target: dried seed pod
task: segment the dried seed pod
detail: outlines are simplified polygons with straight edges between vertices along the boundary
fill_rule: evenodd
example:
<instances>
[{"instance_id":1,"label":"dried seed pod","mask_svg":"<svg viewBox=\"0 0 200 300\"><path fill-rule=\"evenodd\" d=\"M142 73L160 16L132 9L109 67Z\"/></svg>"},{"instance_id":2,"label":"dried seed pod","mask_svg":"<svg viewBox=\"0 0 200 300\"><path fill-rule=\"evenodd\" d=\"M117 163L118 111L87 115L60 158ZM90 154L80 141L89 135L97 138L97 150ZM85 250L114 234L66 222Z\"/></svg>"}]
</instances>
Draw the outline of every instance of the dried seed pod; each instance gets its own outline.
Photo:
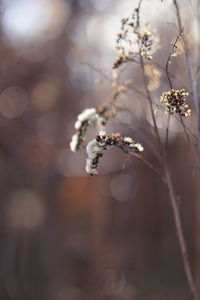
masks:
<instances>
[{"instance_id":1,"label":"dried seed pod","mask_svg":"<svg viewBox=\"0 0 200 300\"><path fill-rule=\"evenodd\" d=\"M186 102L187 102L187 96L190 94L186 92L185 89L177 90L172 89L172 90L163 93L160 99L160 103L161 101L166 107L166 112L170 113L171 114L177 113L181 115L182 116L186 117L190 115L191 115L191 110Z\"/></svg>"},{"instance_id":2,"label":"dried seed pod","mask_svg":"<svg viewBox=\"0 0 200 300\"><path fill-rule=\"evenodd\" d=\"M132 61L140 55L151 61L153 53L159 48L160 41L157 34L153 31L150 25L140 26L139 18L137 8L134 13L130 17L122 19L121 24L121 31L117 35L116 44L116 48L118 52L118 58L114 61L113 65L113 69L119 68L123 64Z\"/></svg>"}]
</instances>

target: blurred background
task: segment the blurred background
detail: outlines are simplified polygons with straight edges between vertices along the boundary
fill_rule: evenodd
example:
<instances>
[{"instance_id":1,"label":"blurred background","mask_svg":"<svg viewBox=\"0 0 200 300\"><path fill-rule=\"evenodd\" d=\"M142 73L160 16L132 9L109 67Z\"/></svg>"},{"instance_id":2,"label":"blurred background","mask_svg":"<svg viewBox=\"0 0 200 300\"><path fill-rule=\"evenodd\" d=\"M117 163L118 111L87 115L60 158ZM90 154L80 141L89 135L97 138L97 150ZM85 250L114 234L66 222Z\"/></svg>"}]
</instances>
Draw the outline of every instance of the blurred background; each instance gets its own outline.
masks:
<instances>
[{"instance_id":1,"label":"blurred background","mask_svg":"<svg viewBox=\"0 0 200 300\"><path fill-rule=\"evenodd\" d=\"M86 152L84 148L76 153L70 152L69 145L77 116L85 108L96 107L111 94L113 89L111 81L112 65L117 55L115 48L116 35L120 29L120 19L130 14L138 4L136 0L1 0L0 55L0 239L0 298L18 300L99 300L131 300L192 299L185 276L180 255L168 193L160 178L135 158L129 158L115 149L107 151L100 163L98 177L88 177L85 171ZM198 283L200 260L200 251L198 185L199 179L180 124L176 119L172 118L169 138L168 155L184 227L190 262ZM133 88L118 101L126 108L119 112L114 120L110 120L107 127L107 133L117 132L134 137L145 146L144 156L158 167L155 155L157 148L152 128L152 122L145 97L140 66L132 64L123 74L123 80L131 79ZM153 61L149 63L149 85L154 101L158 103L160 95L169 88L164 69L171 46L177 35L176 17L172 1L144 0L141 15L142 20L151 23L160 37L160 46ZM198 67L199 51L198 1L179 1L189 44L194 68ZM170 68L174 88L184 88L191 91L184 54L174 58ZM160 134L164 139L167 117L161 109L156 114ZM185 121L195 133L195 116ZM95 136L96 130L92 127L87 134L86 142Z\"/></svg>"}]
</instances>

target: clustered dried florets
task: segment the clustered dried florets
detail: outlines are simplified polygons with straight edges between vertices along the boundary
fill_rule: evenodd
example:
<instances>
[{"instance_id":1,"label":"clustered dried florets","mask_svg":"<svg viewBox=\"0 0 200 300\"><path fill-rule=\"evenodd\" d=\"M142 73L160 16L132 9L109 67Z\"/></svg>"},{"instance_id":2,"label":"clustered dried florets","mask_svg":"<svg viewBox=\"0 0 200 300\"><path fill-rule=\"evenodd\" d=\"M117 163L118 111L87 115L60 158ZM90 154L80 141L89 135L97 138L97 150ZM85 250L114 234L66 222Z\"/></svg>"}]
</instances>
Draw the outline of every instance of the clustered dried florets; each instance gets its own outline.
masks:
<instances>
[{"instance_id":1,"label":"clustered dried florets","mask_svg":"<svg viewBox=\"0 0 200 300\"><path fill-rule=\"evenodd\" d=\"M156 41L156 39L155 35L150 28L150 25L146 30L146 31L142 33L139 37L140 50L142 57L143 55L146 59L150 60L152 59L152 55L151 55L153 48L154 41Z\"/></svg>"},{"instance_id":2,"label":"clustered dried florets","mask_svg":"<svg viewBox=\"0 0 200 300\"><path fill-rule=\"evenodd\" d=\"M166 107L166 112L167 112L171 114L178 113L182 116L186 117L190 115L191 115L191 109L190 109L188 104L186 104L188 93L184 90L186 89L176 90L173 89L169 91L164 93L163 93L160 99L160 102L164 103Z\"/></svg>"},{"instance_id":3,"label":"clustered dried florets","mask_svg":"<svg viewBox=\"0 0 200 300\"><path fill-rule=\"evenodd\" d=\"M102 129L97 136L96 137L96 138L90 141L87 146L87 153L88 157L86 161L86 171L89 175L93 176L98 174L97 168L98 166L99 158L103 156L103 152L107 149L108 146L116 146L123 150L126 153L132 153L130 152L138 153L143 151L144 150L143 146L139 143L135 142L131 137L124 137L119 133L113 134L110 136L106 135L106 132Z\"/></svg>"},{"instance_id":4,"label":"clustered dried florets","mask_svg":"<svg viewBox=\"0 0 200 300\"><path fill-rule=\"evenodd\" d=\"M76 131L76 133L72 136L72 140L70 144L71 151L75 152L79 149L81 145L84 140L84 136L87 129L89 125L95 125L99 127L101 127L105 125L105 121L103 117L98 114L96 108L86 108L82 113L78 115L77 120L75 123L74 127Z\"/></svg>"},{"instance_id":5,"label":"clustered dried florets","mask_svg":"<svg viewBox=\"0 0 200 300\"><path fill-rule=\"evenodd\" d=\"M130 17L122 19L121 24L121 31L117 34L116 47L119 55L113 65L113 69L116 69L124 63L134 60L136 55L140 54L149 60L152 59L152 55L155 50L158 43L158 38L149 25L141 29L137 10L136 10Z\"/></svg>"},{"instance_id":6,"label":"clustered dried florets","mask_svg":"<svg viewBox=\"0 0 200 300\"><path fill-rule=\"evenodd\" d=\"M106 123L110 118L115 116L119 108L118 107L114 105L114 103L119 97L121 95L126 92L131 83L132 82L127 80L122 84L116 87L116 88L108 99L105 100L98 109L94 108L88 108L79 114L75 123L74 127L76 131L76 132L72 137L72 139L70 143L70 147L71 151L75 152L80 149L82 143L83 143L88 126L91 125L95 126L99 129L104 129L106 124Z\"/></svg>"},{"instance_id":7,"label":"clustered dried florets","mask_svg":"<svg viewBox=\"0 0 200 300\"><path fill-rule=\"evenodd\" d=\"M120 82L120 74L122 70L122 65L126 68L125 62L135 61L139 62L138 57L143 64L142 56L151 61L153 52L159 47L159 39L149 26L141 26L139 17L140 3L138 7L130 17L122 19L121 24L121 30L117 37L116 46L119 55L113 65L113 71L112 75L114 90L110 97L97 109L95 108L87 108L80 114L78 116L75 126L76 133L72 136L72 140L70 144L71 151L75 152L79 149L84 139L85 134L89 125L97 126L98 130L101 129L95 139L92 139L87 146L86 172L92 176L99 174L97 170L100 157L102 157L105 150L110 146L115 146L119 148L124 152L131 155L142 152L144 149L142 145L134 140L130 137L124 137L119 133L112 134L111 136L107 135L104 129L106 124L109 119L115 116L120 107L116 105L116 101L122 94L126 93L132 81L125 81L122 85ZM166 112L172 114L177 113L181 116L188 116L191 114L191 110L186 102L188 94L184 89L178 90L171 89L171 90L162 94L160 101L166 106ZM149 91L159 87L161 73L154 65L144 65L144 73L150 78L148 86ZM179 44L182 32L177 39L170 53L169 59L167 63L167 68L170 61L171 57L176 56L180 53L181 45L177 45Z\"/></svg>"}]
</instances>

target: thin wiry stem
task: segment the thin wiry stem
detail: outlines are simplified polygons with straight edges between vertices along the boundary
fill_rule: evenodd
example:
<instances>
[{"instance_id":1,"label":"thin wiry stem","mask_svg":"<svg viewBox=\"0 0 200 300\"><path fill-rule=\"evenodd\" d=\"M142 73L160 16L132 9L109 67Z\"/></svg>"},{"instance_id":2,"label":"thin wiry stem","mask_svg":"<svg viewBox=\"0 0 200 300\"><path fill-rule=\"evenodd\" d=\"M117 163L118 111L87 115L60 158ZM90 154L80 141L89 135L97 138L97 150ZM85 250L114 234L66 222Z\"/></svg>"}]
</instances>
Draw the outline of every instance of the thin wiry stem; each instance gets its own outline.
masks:
<instances>
[{"instance_id":1,"label":"thin wiry stem","mask_svg":"<svg viewBox=\"0 0 200 300\"><path fill-rule=\"evenodd\" d=\"M195 72L193 80L196 80L200 69L200 67L199 65Z\"/></svg>"},{"instance_id":2,"label":"thin wiry stem","mask_svg":"<svg viewBox=\"0 0 200 300\"><path fill-rule=\"evenodd\" d=\"M189 144L190 144L190 138L187 131L185 124L181 115L179 114L181 124L184 130L185 135Z\"/></svg>"},{"instance_id":3,"label":"thin wiry stem","mask_svg":"<svg viewBox=\"0 0 200 300\"><path fill-rule=\"evenodd\" d=\"M139 0L138 6L136 10L137 16L137 28L139 28L140 24L140 11L142 3L143 0Z\"/></svg>"},{"instance_id":4,"label":"thin wiry stem","mask_svg":"<svg viewBox=\"0 0 200 300\"><path fill-rule=\"evenodd\" d=\"M188 258L187 249L182 226L179 210L173 186L171 177L166 160L166 153L163 149L163 158L164 168L166 183L168 188L170 201L172 207L174 219L176 230L177 236L179 243L184 268L187 280L192 294L195 300L199 300L196 290ZM154 113L153 111L153 107L150 94L148 88L145 75L144 68L144 64L143 59L140 52L140 57L141 65L143 76L145 87L147 93L147 97L149 101L152 117L156 134L159 142L160 142L160 138L158 132L157 126ZM175 6L177 7L177 11L179 27L180 33L182 30L182 28L180 16L176 0L174 0ZM195 98L194 87L192 86L193 93L193 97Z\"/></svg>"},{"instance_id":5,"label":"thin wiry stem","mask_svg":"<svg viewBox=\"0 0 200 300\"><path fill-rule=\"evenodd\" d=\"M166 67L165 67L168 80L170 87L171 90L172 88L172 84L169 73L169 64L173 54L175 48L178 41L183 34L183 30L182 28L174 43L173 44L173 45L170 51L169 56L166 63Z\"/></svg>"},{"instance_id":6,"label":"thin wiry stem","mask_svg":"<svg viewBox=\"0 0 200 300\"><path fill-rule=\"evenodd\" d=\"M179 226L177 229L177 234L179 241L182 257L185 272L191 292L195 300L199 300L199 296L198 296L193 277L188 259L187 252L186 244L185 242L182 228ZM199 132L200 134L200 128L199 107L199 101L197 91L196 84L193 79L194 78L192 65L189 53L188 46L184 37L183 36L183 40L185 48L185 54L188 67L190 81L192 90L193 98L196 110L197 119L198 125L198 137L200 137ZM175 199L173 194L173 190L170 186L170 179L169 172L168 173L166 169L166 180L168 176L169 178L168 180L169 184L170 197L173 208L174 214L176 214L175 216L175 220L180 218L179 216L178 209L176 213L176 205L173 204L176 203L176 199ZM174 0L174 4L176 11L179 30L181 33L182 27L182 23L178 4L176 0ZM184 122L182 122L183 126L184 130L185 129ZM187 134L187 131L184 132Z\"/></svg>"},{"instance_id":7,"label":"thin wiry stem","mask_svg":"<svg viewBox=\"0 0 200 300\"><path fill-rule=\"evenodd\" d=\"M166 131L165 144L166 148L168 144L169 132L170 124L170 120L171 116L169 112L168 115L167 122Z\"/></svg>"},{"instance_id":8,"label":"thin wiry stem","mask_svg":"<svg viewBox=\"0 0 200 300\"><path fill-rule=\"evenodd\" d=\"M171 59L173 52L176 46L176 44L180 38L183 34L183 28L182 28L173 45L169 54L168 61L167 59L166 66L166 72L170 87L171 90L173 88L172 83L170 77L168 68L169 68L170 59ZM181 124L183 128L186 138L189 144L190 144L190 138L187 131L185 124L181 115L179 115ZM169 128L170 118L170 114L169 113L168 118L166 132L166 147L168 142ZM192 145L192 150L195 154L196 157L195 149L194 151L193 147ZM198 161L198 158L197 159Z\"/></svg>"},{"instance_id":9,"label":"thin wiry stem","mask_svg":"<svg viewBox=\"0 0 200 300\"><path fill-rule=\"evenodd\" d=\"M169 70L168 72L170 76L171 77L177 81L177 84L178 82L181 86L192 94L192 91L188 90L190 89L184 85L185 84L181 82L179 78L176 78L178 77L171 72ZM154 65L159 69L162 71L166 71L166 68L159 65L158 63L154 62ZM136 60L132 58L131 58L126 61L131 62L133 62L137 64L140 64L140 61Z\"/></svg>"},{"instance_id":10,"label":"thin wiry stem","mask_svg":"<svg viewBox=\"0 0 200 300\"><path fill-rule=\"evenodd\" d=\"M167 60L165 69L166 71L167 77L169 84L171 91L172 89L172 84L169 72L169 64L171 60L172 56L176 46L176 44L180 38L183 32L183 28L177 37L171 49ZM169 134L170 118L170 112L168 115L166 130L166 135L165 144L167 147Z\"/></svg>"},{"instance_id":11,"label":"thin wiry stem","mask_svg":"<svg viewBox=\"0 0 200 300\"><path fill-rule=\"evenodd\" d=\"M200 106L196 80L194 80L195 76L194 75L193 68L189 51L188 45L183 35L183 41L185 49L185 54L188 70L190 83L192 91L192 94L196 112L198 128L198 140L200 144ZM176 10L177 20L180 33L182 29L182 24L179 7L177 0L174 0L174 5Z\"/></svg>"},{"instance_id":12,"label":"thin wiry stem","mask_svg":"<svg viewBox=\"0 0 200 300\"><path fill-rule=\"evenodd\" d=\"M106 72L96 65L90 62L83 62L82 64L87 66L99 74L107 81L110 83L112 83L112 81L110 77L108 77L110 76L106 74Z\"/></svg>"},{"instance_id":13,"label":"thin wiry stem","mask_svg":"<svg viewBox=\"0 0 200 300\"><path fill-rule=\"evenodd\" d=\"M199 115L200 111L198 111L200 107L199 105L199 101L197 93L196 84L196 79L199 69L199 65L195 73L193 75L193 71L190 59L189 52L186 41L183 35L183 39L182 37L185 47L185 52L186 60L188 65L189 75L191 83L193 99L194 99L194 103L198 103L196 112L198 121L198 132L197 141L199 145L200 139L200 123ZM199 157L196 152L193 145L190 142L190 138L187 129L183 120L182 116L180 116L180 121L184 130L185 135L187 140L190 145L194 155L196 158L198 166L199 166L200 162L199 161ZM178 4L176 0L174 0L174 4L176 9L177 15L177 19L180 32L179 36L182 35L183 31L182 26L180 13Z\"/></svg>"},{"instance_id":14,"label":"thin wiry stem","mask_svg":"<svg viewBox=\"0 0 200 300\"><path fill-rule=\"evenodd\" d=\"M140 47L139 52L140 58L140 62L142 73L145 90L146 92L152 118L155 132L158 142L159 145L161 145L160 137L159 134L157 125L153 108L153 104L150 93L148 87L147 81L145 73L143 57L141 53L141 46L139 45ZM137 18L137 28L141 27L140 26L140 11L142 3L142 0L140 0L138 6L137 10L136 8ZM139 32L136 32L137 36L138 34L138 39L140 39L140 35Z\"/></svg>"},{"instance_id":15,"label":"thin wiry stem","mask_svg":"<svg viewBox=\"0 0 200 300\"><path fill-rule=\"evenodd\" d=\"M181 82L179 78L177 78L177 76L173 74L173 73L168 70L168 72L170 76L171 77L177 81L177 83L178 83L185 89L191 93L192 93L189 89L189 88L184 85L185 84ZM163 67L156 63L155 62L155 66L159 69L163 71L166 71L166 68Z\"/></svg>"},{"instance_id":16,"label":"thin wiry stem","mask_svg":"<svg viewBox=\"0 0 200 300\"><path fill-rule=\"evenodd\" d=\"M155 133L159 144L161 144L160 138L157 125L154 112L153 105L153 101L152 101L150 93L148 87L146 76L145 74L144 63L142 55L140 54L141 67L142 73L144 84L145 89L147 96L147 101L148 99L151 115L153 122Z\"/></svg>"},{"instance_id":17,"label":"thin wiry stem","mask_svg":"<svg viewBox=\"0 0 200 300\"><path fill-rule=\"evenodd\" d=\"M176 198L172 183L171 177L166 161L164 165L166 179L167 185L169 192L170 200L173 212L177 236L181 252L182 259L185 272L186 276L192 295L195 300L199 300L199 299L195 286L194 281L189 262L188 258L188 254L182 225L180 215L179 209Z\"/></svg>"},{"instance_id":18,"label":"thin wiry stem","mask_svg":"<svg viewBox=\"0 0 200 300\"><path fill-rule=\"evenodd\" d=\"M182 116L180 114L180 121L184 130L185 135L187 139L188 144L191 146L191 150L196 160L197 165L194 166L200 168L200 160L195 148L193 144L191 144L190 137L187 131L187 129L183 120Z\"/></svg>"},{"instance_id":19,"label":"thin wiry stem","mask_svg":"<svg viewBox=\"0 0 200 300\"><path fill-rule=\"evenodd\" d=\"M129 155L133 156L140 160L141 161L148 167L152 170L158 175L159 175L163 182L166 184L166 180L158 169L155 168L153 164L152 164L145 158L139 154L135 153L129 153Z\"/></svg>"}]
</instances>

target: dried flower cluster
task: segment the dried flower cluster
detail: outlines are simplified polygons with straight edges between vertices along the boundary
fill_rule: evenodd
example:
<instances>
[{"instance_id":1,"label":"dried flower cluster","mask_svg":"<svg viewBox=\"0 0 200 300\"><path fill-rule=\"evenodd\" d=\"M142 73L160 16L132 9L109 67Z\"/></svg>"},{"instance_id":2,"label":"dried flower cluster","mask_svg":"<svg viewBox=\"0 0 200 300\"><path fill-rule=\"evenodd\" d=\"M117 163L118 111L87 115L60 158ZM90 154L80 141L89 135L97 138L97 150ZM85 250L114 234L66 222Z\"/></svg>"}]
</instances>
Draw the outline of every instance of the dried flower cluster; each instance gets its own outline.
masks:
<instances>
[{"instance_id":1,"label":"dried flower cluster","mask_svg":"<svg viewBox=\"0 0 200 300\"><path fill-rule=\"evenodd\" d=\"M135 142L131 137L124 137L119 133L113 134L110 136L106 135L106 132L102 129L97 136L96 137L96 138L90 141L87 146L87 153L88 157L86 161L86 171L89 175L94 176L98 174L97 168L98 166L99 158L103 156L103 152L107 149L108 146L116 146L123 150L126 153L132 153L130 152L138 153L143 151L144 150L143 146L139 143Z\"/></svg>"},{"instance_id":2,"label":"dried flower cluster","mask_svg":"<svg viewBox=\"0 0 200 300\"><path fill-rule=\"evenodd\" d=\"M134 13L130 17L122 19L121 24L121 31L118 33L116 43L116 48L118 52L118 56L116 60L113 65L113 69L117 68L123 64L129 61L133 61L137 56L137 55L141 55L148 59L148 60L152 59L152 55L155 51L158 45L158 38L149 25L141 29L139 19L138 12L137 8Z\"/></svg>"},{"instance_id":3,"label":"dried flower cluster","mask_svg":"<svg viewBox=\"0 0 200 300\"><path fill-rule=\"evenodd\" d=\"M83 143L88 126L91 125L96 126L100 131L100 129L104 129L106 123L110 118L115 116L119 108L115 105L114 106L115 101L119 98L120 95L124 94L127 90L128 87L131 83L132 82L127 80L122 84L116 87L116 88L108 99L105 100L99 108L100 109L92 108L88 108L86 109L78 115L77 120L75 123L74 127L76 131L76 132L72 137L72 139L70 143L70 147L71 151L75 152L80 149L81 144Z\"/></svg>"},{"instance_id":4,"label":"dried flower cluster","mask_svg":"<svg viewBox=\"0 0 200 300\"><path fill-rule=\"evenodd\" d=\"M76 131L76 133L72 136L72 140L70 144L71 151L75 152L79 149L81 145L84 140L84 136L87 129L89 125L92 125L97 126L100 128L104 126L105 125L105 121L103 117L98 114L96 108L86 108L82 113L78 115L77 120L75 123L74 127Z\"/></svg>"},{"instance_id":5,"label":"dried flower cluster","mask_svg":"<svg viewBox=\"0 0 200 300\"><path fill-rule=\"evenodd\" d=\"M166 112L168 112L171 114L175 113L179 113L181 116L185 116L186 117L190 115L191 115L191 109L190 109L188 104L186 104L188 94L184 89L178 90L171 89L173 90L163 93L160 99L160 102L164 103L166 107Z\"/></svg>"},{"instance_id":6,"label":"dried flower cluster","mask_svg":"<svg viewBox=\"0 0 200 300\"><path fill-rule=\"evenodd\" d=\"M139 35L140 52L142 56L143 56L147 59L150 60L152 59L152 55L154 51L154 47L153 49L154 43L158 41L158 39L155 34L152 30L150 26L148 26L144 32Z\"/></svg>"},{"instance_id":7,"label":"dried flower cluster","mask_svg":"<svg viewBox=\"0 0 200 300\"><path fill-rule=\"evenodd\" d=\"M159 39L149 26L141 26L139 14L141 2L140 0L138 7L130 17L122 19L121 24L121 30L117 36L116 47L118 51L118 56L113 65L112 80L112 85L114 89L110 97L105 100L98 108L88 108L79 114L74 126L76 131L72 138L70 145L71 151L75 152L79 149L84 140L87 129L90 125L96 126L99 131L98 135L88 143L87 148L86 173L93 176L98 174L97 170L100 157L102 157L105 150L110 146L115 146L119 148L124 152L130 155L134 153L138 153L144 150L142 145L136 142L130 137L123 137L119 132L108 136L105 131L105 125L109 119L115 117L116 113L122 108L122 96L129 90L132 81L128 80L120 83L120 75L127 62L135 61L141 63L143 66L144 77L148 78L147 88L149 91L159 88L161 73L155 65L151 64L144 65L142 57L151 60L153 53L159 48ZM184 89L178 90L172 89L162 94L160 101L166 106L166 112L172 114L177 113L181 116L189 116L191 113L187 100L188 93ZM170 86L172 86L169 75L168 66L172 57L176 56L182 52L181 46L181 42L182 30L174 43L169 55L169 58L166 65L166 70ZM120 104L116 103L120 98Z\"/></svg>"}]
</instances>

